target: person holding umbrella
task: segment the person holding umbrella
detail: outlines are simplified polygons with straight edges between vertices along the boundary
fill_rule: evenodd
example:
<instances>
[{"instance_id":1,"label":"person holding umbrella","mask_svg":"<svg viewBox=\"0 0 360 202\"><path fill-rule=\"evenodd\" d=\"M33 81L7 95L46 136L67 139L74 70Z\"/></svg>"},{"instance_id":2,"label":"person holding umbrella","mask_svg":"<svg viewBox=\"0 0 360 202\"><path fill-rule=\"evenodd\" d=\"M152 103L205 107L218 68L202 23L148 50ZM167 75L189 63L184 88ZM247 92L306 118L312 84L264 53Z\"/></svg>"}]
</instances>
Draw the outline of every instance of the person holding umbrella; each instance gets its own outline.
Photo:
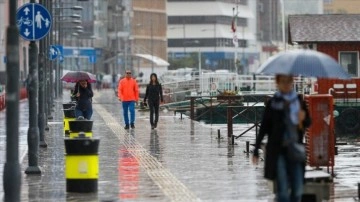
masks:
<instances>
[{"instance_id":1,"label":"person holding umbrella","mask_svg":"<svg viewBox=\"0 0 360 202\"><path fill-rule=\"evenodd\" d=\"M305 149L304 152L304 158L299 161L292 158L289 155L291 151L289 145L292 141L302 145L303 136L306 128L310 126L311 122L310 116L305 103L300 95L297 94L293 88L293 77L289 75L276 75L275 79L278 89L272 98L267 101L260 128L259 134L256 140L253 159L254 164L258 164L259 152L262 141L265 135L268 135L268 141L266 146L265 161L265 178L275 181L277 190L276 197L278 202L300 202L303 192L303 188L305 169ZM289 190L291 191L289 195Z\"/></svg>"},{"instance_id":2,"label":"person holding umbrella","mask_svg":"<svg viewBox=\"0 0 360 202\"><path fill-rule=\"evenodd\" d=\"M265 178L275 181L277 193L276 192L277 201L282 202L297 202L301 201L303 190L303 182L305 171L306 152L302 142L305 129L310 126L311 122L310 116L306 105L301 96L297 95L293 88L293 76L324 78L351 79L351 77L337 61L328 55L317 51L309 50L292 50L290 51L282 52L269 58L267 61L260 66L256 73L261 74L276 75L275 79L278 89L274 96L266 102L265 110L262 119L259 133L256 140L253 159L253 163L257 164L259 156L259 149L264 136L268 136L265 155ZM291 191L289 196L289 189Z\"/></svg>"},{"instance_id":3,"label":"person holding umbrella","mask_svg":"<svg viewBox=\"0 0 360 202\"><path fill-rule=\"evenodd\" d=\"M148 100L148 104L150 111L150 120L151 128L154 129L158 126L157 125L159 117L159 109L160 101L162 104L163 100L163 96L162 87L160 83L158 82L157 75L153 72L150 76L150 82L147 86L145 95L144 99L144 103L146 104ZM155 119L154 117L155 114Z\"/></svg>"},{"instance_id":4,"label":"person holding umbrella","mask_svg":"<svg viewBox=\"0 0 360 202\"><path fill-rule=\"evenodd\" d=\"M77 103L75 109L75 114L76 118L80 117L81 116L88 120L90 120L92 116L93 112L92 107L92 102L93 92L91 86L91 84L86 80L81 80L76 83L72 96L76 98Z\"/></svg>"}]
</instances>

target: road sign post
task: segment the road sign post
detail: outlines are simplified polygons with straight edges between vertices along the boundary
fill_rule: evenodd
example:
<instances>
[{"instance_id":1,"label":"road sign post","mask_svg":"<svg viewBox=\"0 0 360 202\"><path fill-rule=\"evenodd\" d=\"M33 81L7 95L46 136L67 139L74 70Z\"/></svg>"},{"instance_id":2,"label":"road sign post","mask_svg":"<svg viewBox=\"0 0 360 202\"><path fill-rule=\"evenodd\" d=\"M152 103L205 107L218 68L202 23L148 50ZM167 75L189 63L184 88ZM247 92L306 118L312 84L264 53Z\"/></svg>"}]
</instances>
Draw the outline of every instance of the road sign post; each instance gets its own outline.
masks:
<instances>
[{"instance_id":1,"label":"road sign post","mask_svg":"<svg viewBox=\"0 0 360 202\"><path fill-rule=\"evenodd\" d=\"M29 159L29 167L25 171L26 174L40 174L41 170L38 166L38 155L39 137L42 133L40 125L42 121L38 114L38 108L36 100L39 95L39 105L42 95L40 91L42 85L38 86L38 76L39 74L41 79L42 72L37 70L39 64L37 59L38 49L35 41L42 39L49 33L52 23L52 18L50 13L43 5L35 3L35 0L30 0L31 3L25 4L18 9L16 13L16 23L18 27L20 36L26 40L31 41L29 48L29 54L30 74L28 75L29 87L29 121L30 121L28 133L28 145L29 149L28 153ZM37 120L39 117L39 123ZM40 104L39 109L41 109Z\"/></svg>"}]
</instances>

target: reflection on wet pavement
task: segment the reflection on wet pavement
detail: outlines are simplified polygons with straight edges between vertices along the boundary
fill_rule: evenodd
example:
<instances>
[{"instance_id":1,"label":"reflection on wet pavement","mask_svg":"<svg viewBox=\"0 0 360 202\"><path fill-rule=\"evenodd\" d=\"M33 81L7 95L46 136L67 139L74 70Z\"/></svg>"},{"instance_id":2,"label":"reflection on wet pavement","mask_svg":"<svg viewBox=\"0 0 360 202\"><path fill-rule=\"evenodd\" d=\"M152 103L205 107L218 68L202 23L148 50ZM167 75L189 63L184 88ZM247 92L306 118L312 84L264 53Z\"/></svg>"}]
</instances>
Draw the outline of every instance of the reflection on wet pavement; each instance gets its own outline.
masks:
<instances>
[{"instance_id":1,"label":"reflection on wet pavement","mask_svg":"<svg viewBox=\"0 0 360 202\"><path fill-rule=\"evenodd\" d=\"M236 145L230 145L227 136L226 125L207 125L172 115L172 112L161 112L158 128L152 131L149 123L148 112L136 112L136 129L125 131L123 127L121 105L113 95L111 91L103 91L94 98L93 132L94 138L100 138L99 157L100 170L97 193L84 194L74 193L66 193L65 188L66 183L64 175L64 146L62 130L62 103L67 101L58 101L55 106L54 119L50 124L50 130L46 137L48 148L39 150L39 164L43 172L41 176L23 176L22 191L22 201L138 201L247 201L251 202L262 201L272 201L274 196L263 176L263 164L261 163L257 166L252 165L250 155L244 152L246 148L246 141L254 142L255 132L251 131L235 141ZM335 171L336 177L331 187L332 201L352 201L357 194L357 184L360 178L360 164L358 160L360 156L360 145L340 145L339 150L339 155L335 157ZM249 126L244 124L234 126L234 134L239 134ZM22 170L26 170L27 162L27 157L22 164ZM219 128L223 138L217 139L217 132Z\"/></svg>"}]
</instances>

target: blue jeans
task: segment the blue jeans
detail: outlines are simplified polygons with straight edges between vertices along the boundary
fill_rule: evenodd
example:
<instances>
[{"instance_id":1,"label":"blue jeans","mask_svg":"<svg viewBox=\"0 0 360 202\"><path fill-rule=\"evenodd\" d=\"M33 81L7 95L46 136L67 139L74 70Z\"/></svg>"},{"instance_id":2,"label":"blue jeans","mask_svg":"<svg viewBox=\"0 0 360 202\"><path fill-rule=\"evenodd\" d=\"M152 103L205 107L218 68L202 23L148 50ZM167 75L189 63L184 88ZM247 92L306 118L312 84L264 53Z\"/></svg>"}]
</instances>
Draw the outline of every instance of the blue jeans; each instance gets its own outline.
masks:
<instances>
[{"instance_id":1,"label":"blue jeans","mask_svg":"<svg viewBox=\"0 0 360 202\"><path fill-rule=\"evenodd\" d=\"M277 187L277 201L280 202L300 202L303 192L303 172L304 172L302 164L297 162L291 162L288 160L286 158L283 154L280 154L278 158L277 167L277 179L276 183ZM291 192L290 193L289 195L289 188Z\"/></svg>"},{"instance_id":2,"label":"blue jeans","mask_svg":"<svg viewBox=\"0 0 360 202\"><path fill-rule=\"evenodd\" d=\"M88 110L84 110L76 109L75 107L75 117L78 118L79 116L83 116L85 119L90 120L92 116L93 112L92 108L86 109Z\"/></svg>"},{"instance_id":3,"label":"blue jeans","mask_svg":"<svg viewBox=\"0 0 360 202\"><path fill-rule=\"evenodd\" d=\"M125 125L129 125L129 118L128 113L130 110L130 124L134 124L135 120L135 101L123 101L122 104L123 109L123 113L125 124Z\"/></svg>"}]
</instances>

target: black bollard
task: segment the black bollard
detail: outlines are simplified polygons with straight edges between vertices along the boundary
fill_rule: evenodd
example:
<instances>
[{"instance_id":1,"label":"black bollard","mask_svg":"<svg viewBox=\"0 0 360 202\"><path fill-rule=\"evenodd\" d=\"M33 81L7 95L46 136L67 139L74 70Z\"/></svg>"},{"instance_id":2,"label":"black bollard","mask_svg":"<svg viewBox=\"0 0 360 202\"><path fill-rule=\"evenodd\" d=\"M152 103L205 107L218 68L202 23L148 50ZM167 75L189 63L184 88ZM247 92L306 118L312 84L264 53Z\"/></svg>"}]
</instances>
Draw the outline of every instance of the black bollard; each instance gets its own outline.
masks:
<instances>
[{"instance_id":1,"label":"black bollard","mask_svg":"<svg viewBox=\"0 0 360 202\"><path fill-rule=\"evenodd\" d=\"M246 153L249 153L249 145L250 145L248 140L247 142L246 140Z\"/></svg>"},{"instance_id":2,"label":"black bollard","mask_svg":"<svg viewBox=\"0 0 360 202\"><path fill-rule=\"evenodd\" d=\"M218 139L222 138L221 137L220 129L218 129Z\"/></svg>"},{"instance_id":3,"label":"black bollard","mask_svg":"<svg viewBox=\"0 0 360 202\"><path fill-rule=\"evenodd\" d=\"M235 141L235 136L233 135L231 135L231 141L232 145L235 145L234 139Z\"/></svg>"},{"instance_id":4,"label":"black bollard","mask_svg":"<svg viewBox=\"0 0 360 202\"><path fill-rule=\"evenodd\" d=\"M69 121L74 120L75 120L75 107L70 108L64 109L63 108L64 116L64 132L65 136L69 135Z\"/></svg>"},{"instance_id":5,"label":"black bollard","mask_svg":"<svg viewBox=\"0 0 360 202\"><path fill-rule=\"evenodd\" d=\"M86 137L88 138L92 138L92 131L93 121L84 119L82 120L71 120L68 122L69 126L69 137L71 138L75 138L79 137L80 133Z\"/></svg>"}]
</instances>

